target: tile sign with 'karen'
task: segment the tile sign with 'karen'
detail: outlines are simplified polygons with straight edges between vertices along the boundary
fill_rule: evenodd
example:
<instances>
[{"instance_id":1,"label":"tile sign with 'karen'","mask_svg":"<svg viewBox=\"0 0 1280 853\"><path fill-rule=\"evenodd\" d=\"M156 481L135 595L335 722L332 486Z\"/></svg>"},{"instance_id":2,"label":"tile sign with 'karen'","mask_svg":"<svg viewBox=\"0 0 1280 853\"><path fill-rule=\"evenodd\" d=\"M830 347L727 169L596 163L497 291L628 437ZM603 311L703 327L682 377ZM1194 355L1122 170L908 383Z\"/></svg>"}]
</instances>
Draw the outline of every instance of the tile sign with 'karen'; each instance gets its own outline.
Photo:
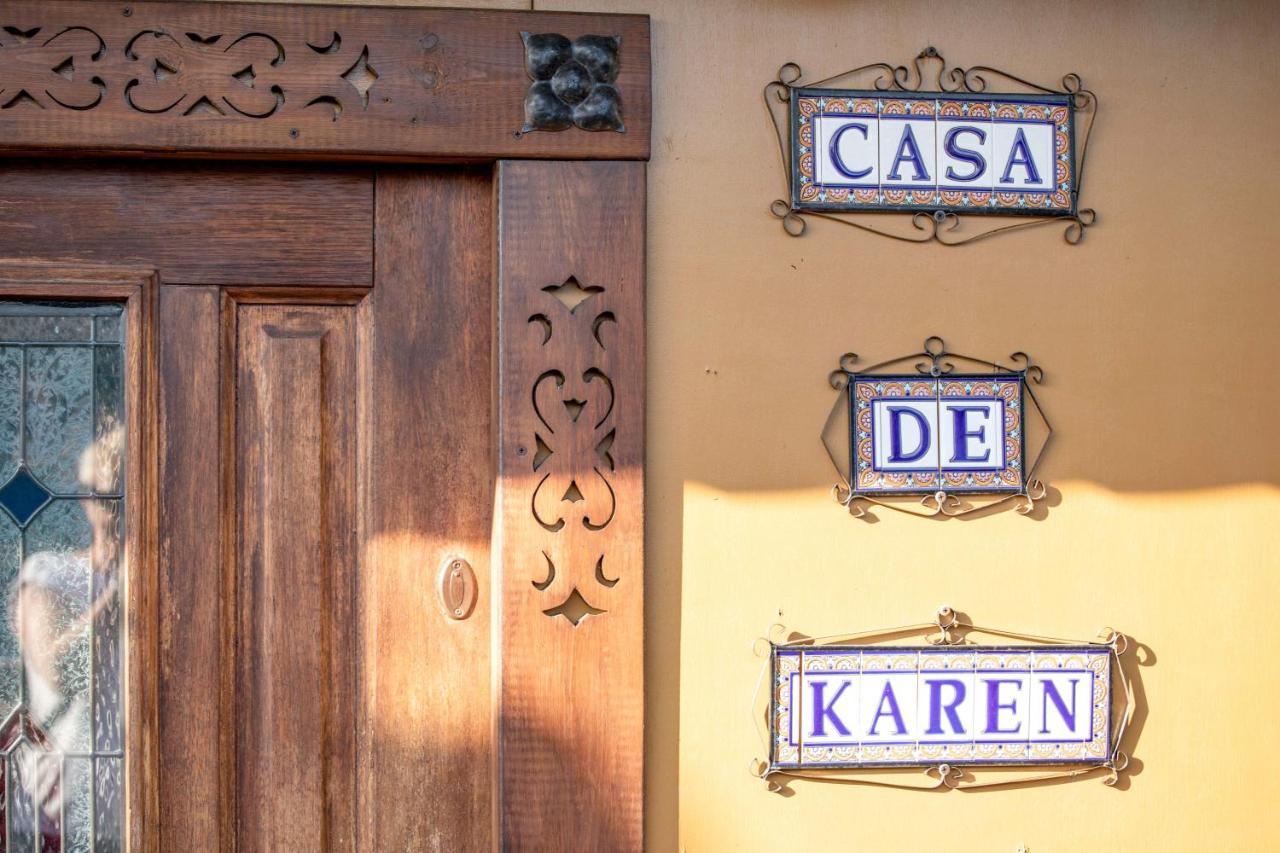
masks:
<instances>
[{"instance_id":1,"label":"tile sign with 'karen'","mask_svg":"<svg viewBox=\"0 0 1280 853\"><path fill-rule=\"evenodd\" d=\"M953 765L1105 764L1112 756L1112 717L1111 650L1104 645L1074 646L966 646L944 647L840 646L774 648L772 655L771 765L774 770L873 767Z\"/></svg>"}]
</instances>

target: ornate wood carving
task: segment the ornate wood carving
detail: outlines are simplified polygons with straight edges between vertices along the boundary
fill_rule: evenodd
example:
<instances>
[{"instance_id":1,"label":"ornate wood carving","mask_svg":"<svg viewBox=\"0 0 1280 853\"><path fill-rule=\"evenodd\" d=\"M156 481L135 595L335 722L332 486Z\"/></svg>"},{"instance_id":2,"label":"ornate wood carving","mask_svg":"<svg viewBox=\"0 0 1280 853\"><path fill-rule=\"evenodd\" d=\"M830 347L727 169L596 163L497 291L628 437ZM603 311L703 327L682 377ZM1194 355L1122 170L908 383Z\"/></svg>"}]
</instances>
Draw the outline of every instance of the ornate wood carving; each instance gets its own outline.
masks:
<instances>
[{"instance_id":1,"label":"ornate wood carving","mask_svg":"<svg viewBox=\"0 0 1280 853\"><path fill-rule=\"evenodd\" d=\"M111 97L121 98L128 109L148 115L215 116L267 119L286 109L293 114L319 106L337 121L347 105L369 108L370 92L379 75L370 63L368 45L346 43L338 30L316 44L303 37L306 50L292 58L280 39L266 32L245 32L224 25L205 32L159 25L121 28L118 35L126 41L112 45L92 27L77 24L69 26L0 27L0 111L25 106L41 109L112 110Z\"/></svg>"},{"instance_id":2,"label":"ornate wood carving","mask_svg":"<svg viewBox=\"0 0 1280 853\"><path fill-rule=\"evenodd\" d=\"M343 155L485 160L498 157L641 158L648 157L649 83L647 18L639 16L593 16L516 12L471 13L455 10L148 2L126 5L78 0L25 0L0 6L0 149L74 148L80 150L232 152L320 156ZM623 130L620 108L626 103L631 133L524 134L528 130Z\"/></svg>"},{"instance_id":3,"label":"ornate wood carving","mask_svg":"<svg viewBox=\"0 0 1280 853\"><path fill-rule=\"evenodd\" d=\"M611 449L617 436L614 383L603 367L607 355L601 330L617 320L605 286L582 286L572 275L561 284L542 287L544 310L529 316L529 324L537 326L542 342L531 354L543 369L532 383L532 408L537 419L533 436L534 451L529 459L528 443L517 446L517 455L528 459L536 480L531 499L533 518L546 534L542 554L546 562L546 578L531 583L559 602L542 611L550 616L562 616L575 626L587 616L606 613L589 602L604 598L619 582L605 573L606 556L599 533L608 527L617 513L617 497L612 481L617 467Z\"/></svg>"},{"instance_id":4,"label":"ornate wood carving","mask_svg":"<svg viewBox=\"0 0 1280 853\"><path fill-rule=\"evenodd\" d=\"M644 171L642 164L502 163L499 170L500 392L500 561L503 568L503 636L501 724L503 839L515 850L528 838L550 846L618 850L640 848L643 750L643 683Z\"/></svg>"}]
</instances>

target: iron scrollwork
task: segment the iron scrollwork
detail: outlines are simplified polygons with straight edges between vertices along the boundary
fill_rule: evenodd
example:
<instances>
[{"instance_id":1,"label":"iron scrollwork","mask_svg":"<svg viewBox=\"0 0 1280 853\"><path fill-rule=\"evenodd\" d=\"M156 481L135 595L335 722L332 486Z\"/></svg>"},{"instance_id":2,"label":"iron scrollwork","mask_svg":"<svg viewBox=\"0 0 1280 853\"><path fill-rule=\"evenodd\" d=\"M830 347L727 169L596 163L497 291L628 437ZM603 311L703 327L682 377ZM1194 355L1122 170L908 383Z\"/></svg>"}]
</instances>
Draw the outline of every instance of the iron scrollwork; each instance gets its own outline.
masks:
<instances>
[{"instance_id":1,"label":"iron scrollwork","mask_svg":"<svg viewBox=\"0 0 1280 853\"><path fill-rule=\"evenodd\" d=\"M831 488L833 497L855 517L866 517L869 505L929 517L962 517L991 511L1011 503L1019 514L1029 515L1048 494L1048 486L1036 475L1054 430L1033 388L1044 382L1045 372L1026 352L1015 352L1003 363L949 351L941 337L931 336L924 341L922 350L860 368L857 353L846 353L839 358L839 367L827 376L832 388L841 392L829 415L821 437L829 457L841 480ZM909 370L923 379L944 380L953 374L959 379L958 367L968 381L1018 379L1023 398L1017 427L1022 451L1021 472L1009 489L999 493L958 487L939 474L936 489L913 493L886 491L880 494L858 490L855 455L849 438L855 433L850 395L854 380L903 379L899 374ZM1045 434L1029 463L1024 458L1030 449L1026 431L1033 410Z\"/></svg>"},{"instance_id":2,"label":"iron scrollwork","mask_svg":"<svg viewBox=\"0 0 1280 853\"><path fill-rule=\"evenodd\" d=\"M1096 222L1096 210L1078 206L1089 139L1099 111L1098 95L1085 87L1078 73L1067 73L1057 86L1044 85L988 65L950 66L936 48L929 46L913 59L911 67L883 62L870 63L816 81L804 82L802 67L791 61L780 67L776 78L763 88L763 101L776 132L787 195L771 202L770 211L790 236L798 237L806 233L808 216L831 221L890 239L912 243L935 242L945 246L966 245L999 234L1055 223L1064 224L1063 239L1072 246L1082 242L1085 230ZM1083 132L1076 131L1072 151L1074 180L1070 193L1070 212L1065 215L1023 215L1018 221L969 232L963 226L975 216L962 216L963 208L909 210L892 213L868 210L839 211L803 209L790 200L795 156L790 143L789 110L797 89L823 87L893 94L976 95L988 92L989 79L1020 87L1022 92L1001 94L1034 94L1064 96ZM877 216L909 221L911 227L893 230L880 227L864 217Z\"/></svg>"}]
</instances>

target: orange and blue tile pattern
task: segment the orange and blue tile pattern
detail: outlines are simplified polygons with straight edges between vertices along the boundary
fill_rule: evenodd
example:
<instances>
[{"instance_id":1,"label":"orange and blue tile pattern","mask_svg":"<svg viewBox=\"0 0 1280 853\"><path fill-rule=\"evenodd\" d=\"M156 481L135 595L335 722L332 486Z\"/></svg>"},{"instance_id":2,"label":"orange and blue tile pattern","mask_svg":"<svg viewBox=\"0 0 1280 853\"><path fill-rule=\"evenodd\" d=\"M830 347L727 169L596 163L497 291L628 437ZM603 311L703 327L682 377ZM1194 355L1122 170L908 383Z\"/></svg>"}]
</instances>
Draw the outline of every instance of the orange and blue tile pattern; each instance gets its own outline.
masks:
<instances>
[{"instance_id":1,"label":"orange and blue tile pattern","mask_svg":"<svg viewBox=\"0 0 1280 853\"><path fill-rule=\"evenodd\" d=\"M791 128L793 208L834 211L936 211L989 214L1074 215L1076 190L1073 110L1068 95L998 95L944 94L926 97L896 93L798 88L792 92Z\"/></svg>"}]
</instances>

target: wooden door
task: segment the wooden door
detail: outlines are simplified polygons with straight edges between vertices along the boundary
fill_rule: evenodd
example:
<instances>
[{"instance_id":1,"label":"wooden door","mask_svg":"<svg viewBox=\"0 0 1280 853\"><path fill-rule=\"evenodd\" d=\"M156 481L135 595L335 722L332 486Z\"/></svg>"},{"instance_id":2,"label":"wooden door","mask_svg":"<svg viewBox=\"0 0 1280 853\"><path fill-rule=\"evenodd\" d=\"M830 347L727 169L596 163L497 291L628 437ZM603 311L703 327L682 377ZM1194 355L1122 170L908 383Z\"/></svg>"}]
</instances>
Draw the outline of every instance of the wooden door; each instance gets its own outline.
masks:
<instances>
[{"instance_id":1,"label":"wooden door","mask_svg":"<svg viewBox=\"0 0 1280 853\"><path fill-rule=\"evenodd\" d=\"M387 169L376 179L370 170L149 166L95 163L70 166L10 165L2 172L23 201L0 222L2 254L26 261L5 265L6 301L129 302L136 315L123 351L132 359L130 425L139 432L129 457L140 475L154 464L152 484L141 481L123 499L140 512L152 486L158 547L154 601L137 601L130 635L119 633L141 680L154 672L154 718L139 714L125 724L140 749L155 748L156 829L162 850L320 850L378 850L485 849L493 845L494 724L490 626L492 591L489 547L494 502L492 196L490 169ZM49 812L31 825L46 845L94 836L75 797L19 788L18 804ZM119 849L124 813L100 816L96 849ZM108 776L105 752L93 787L116 788L88 801L123 799L121 778ZM44 320L0 317L16 335L0 352L18 352L24 328ZM32 442L54 442L67 427L31 420ZM49 369L36 356L63 351L51 343L28 357L33 384ZM141 553L127 566L129 589L147 588ZM442 598L439 573L455 561L466 565ZM62 743L41 731L29 738L56 756ZM134 784L148 774L146 756L135 755ZM465 603L465 612L446 611L444 599ZM129 545L147 539L138 526Z\"/></svg>"},{"instance_id":2,"label":"wooden door","mask_svg":"<svg viewBox=\"0 0 1280 853\"><path fill-rule=\"evenodd\" d=\"M88 0L11 0L0 7L0 158L0 177L0 578L11 590L0 605L0 761L6 849L253 850L640 849L643 837L643 543L645 162L651 149L649 20L635 15L138 0L125 7Z\"/></svg>"},{"instance_id":3,"label":"wooden door","mask_svg":"<svg viewBox=\"0 0 1280 853\"><path fill-rule=\"evenodd\" d=\"M501 163L496 166L347 168L166 163L9 161L0 174L0 446L5 443L8 400L43 401L39 357L74 347L105 354L115 368L88 366L87 383L120 384L116 479L82 494L69 472L111 432L91 395L82 448L70 445L67 410L23 421L21 441L0 468L0 570L11 587L25 589L29 559L3 561L6 536L48 551L95 555L99 546L30 535L26 516L62 506L110 504L119 559L81 558L98 595L75 601L92 649L81 666L92 736L73 750L22 704L0 735L11 849L144 850L335 850L636 849L641 845L642 691L641 621L643 273L643 165ZM24 679L52 635L30 630L36 609L11 608L0 648ZM25 470L41 481L68 480L47 506L32 504ZM61 475L22 455L36 445L63 447ZM44 340L48 326L88 328L85 341Z\"/></svg>"},{"instance_id":4,"label":"wooden door","mask_svg":"<svg viewBox=\"0 0 1280 853\"><path fill-rule=\"evenodd\" d=\"M645 16L142 0L123 7L86 0L12 0L0 10L0 158L0 175L0 582L0 771L5 849L253 850L638 849L642 844L643 719L644 162L650 154L650 29Z\"/></svg>"}]
</instances>

